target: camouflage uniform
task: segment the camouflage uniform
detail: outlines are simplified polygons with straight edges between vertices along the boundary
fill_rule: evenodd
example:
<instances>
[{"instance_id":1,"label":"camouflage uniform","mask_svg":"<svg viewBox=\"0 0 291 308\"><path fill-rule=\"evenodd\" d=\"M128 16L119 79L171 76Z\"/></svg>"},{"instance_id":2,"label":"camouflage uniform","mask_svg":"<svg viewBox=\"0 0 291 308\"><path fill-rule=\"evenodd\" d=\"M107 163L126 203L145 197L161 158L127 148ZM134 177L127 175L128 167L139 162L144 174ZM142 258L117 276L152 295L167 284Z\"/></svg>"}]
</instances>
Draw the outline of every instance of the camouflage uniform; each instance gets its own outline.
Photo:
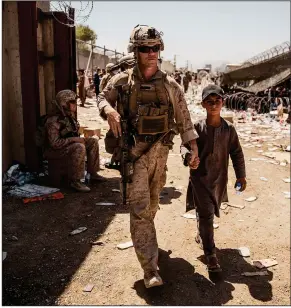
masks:
<instances>
[{"instance_id":1,"label":"camouflage uniform","mask_svg":"<svg viewBox=\"0 0 291 308\"><path fill-rule=\"evenodd\" d=\"M69 90L63 90L58 93L56 97L56 104L58 104L58 111L56 115L52 115L47 119L45 124L46 132L46 138L44 156L49 159L56 159L66 157L69 161L70 168L69 173L69 178L72 180L79 180L84 178L85 164L85 158L87 154L87 171L91 174L95 174L100 170L99 163L99 149L98 140L93 138L85 139L85 144L73 142L72 137L79 137L79 124L76 119L65 110L66 103L71 100L74 100L76 96L74 92Z\"/></svg>"},{"instance_id":2,"label":"camouflage uniform","mask_svg":"<svg viewBox=\"0 0 291 308\"><path fill-rule=\"evenodd\" d=\"M130 230L135 250L139 261L145 273L157 272L158 250L158 246L155 227L154 220L159 204L159 195L166 181L166 164L168 156L169 147L161 141L156 142L152 148L145 154L141 154L151 145L141 135L136 134L136 145L131 150L131 156L136 157L143 155L134 163L133 182L128 184L127 197L130 208ZM125 71L113 77L109 82L106 88L99 95L97 101L101 117L106 119L108 113L114 111L118 97L118 86L128 84L129 76L131 76L132 87L130 91L129 104L131 111L134 105L144 106L149 103L167 102L167 106L173 110L172 117L169 121L175 122L176 129L180 134L184 144L198 137L192 123L182 89L174 80L161 70L157 70L156 74L149 80L145 81L137 65L133 68ZM149 27L144 27L146 31Z\"/></svg>"},{"instance_id":3,"label":"camouflage uniform","mask_svg":"<svg viewBox=\"0 0 291 308\"><path fill-rule=\"evenodd\" d=\"M104 88L105 88L109 81L114 75L110 70L110 69L114 67L114 64L112 63L108 63L106 66L106 74L102 77L99 88L99 91L102 92Z\"/></svg>"}]
</instances>

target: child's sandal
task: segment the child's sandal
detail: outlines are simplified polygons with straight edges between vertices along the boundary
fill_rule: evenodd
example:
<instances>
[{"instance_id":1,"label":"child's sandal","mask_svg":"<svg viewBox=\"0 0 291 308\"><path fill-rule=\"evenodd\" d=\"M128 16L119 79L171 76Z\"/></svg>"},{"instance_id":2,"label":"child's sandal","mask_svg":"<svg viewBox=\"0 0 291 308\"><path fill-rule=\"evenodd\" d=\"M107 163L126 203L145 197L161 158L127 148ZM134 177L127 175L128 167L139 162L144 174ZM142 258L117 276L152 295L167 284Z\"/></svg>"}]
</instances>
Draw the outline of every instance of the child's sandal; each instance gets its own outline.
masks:
<instances>
[{"instance_id":1,"label":"child's sandal","mask_svg":"<svg viewBox=\"0 0 291 308\"><path fill-rule=\"evenodd\" d=\"M211 254L213 255L210 255L206 257L207 261L207 268L208 272L221 272L222 270L218 262L218 260L216 256L216 254Z\"/></svg>"}]
</instances>

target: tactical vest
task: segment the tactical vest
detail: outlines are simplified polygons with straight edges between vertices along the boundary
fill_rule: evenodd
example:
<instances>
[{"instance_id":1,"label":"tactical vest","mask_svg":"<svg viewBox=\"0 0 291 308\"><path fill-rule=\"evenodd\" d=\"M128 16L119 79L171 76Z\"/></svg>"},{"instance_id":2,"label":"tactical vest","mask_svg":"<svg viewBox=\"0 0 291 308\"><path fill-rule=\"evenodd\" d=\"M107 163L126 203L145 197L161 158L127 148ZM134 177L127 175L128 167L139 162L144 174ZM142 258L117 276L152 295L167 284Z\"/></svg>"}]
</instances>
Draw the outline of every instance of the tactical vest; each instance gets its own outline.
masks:
<instances>
[{"instance_id":1,"label":"tactical vest","mask_svg":"<svg viewBox=\"0 0 291 308\"><path fill-rule=\"evenodd\" d=\"M162 77L148 81L142 81L133 74L133 69L126 70L128 74L129 96L129 115L132 120L132 123L138 135L155 135L164 133L174 128L175 125L174 120L174 115L173 106L170 100L168 92L165 85L167 83L166 74L162 72Z\"/></svg>"},{"instance_id":2,"label":"tactical vest","mask_svg":"<svg viewBox=\"0 0 291 308\"><path fill-rule=\"evenodd\" d=\"M66 117L61 116L60 120L59 118L59 122L61 125L60 134L62 138L77 137L79 137L79 126L80 128L78 121L73 118L68 116Z\"/></svg>"}]
</instances>

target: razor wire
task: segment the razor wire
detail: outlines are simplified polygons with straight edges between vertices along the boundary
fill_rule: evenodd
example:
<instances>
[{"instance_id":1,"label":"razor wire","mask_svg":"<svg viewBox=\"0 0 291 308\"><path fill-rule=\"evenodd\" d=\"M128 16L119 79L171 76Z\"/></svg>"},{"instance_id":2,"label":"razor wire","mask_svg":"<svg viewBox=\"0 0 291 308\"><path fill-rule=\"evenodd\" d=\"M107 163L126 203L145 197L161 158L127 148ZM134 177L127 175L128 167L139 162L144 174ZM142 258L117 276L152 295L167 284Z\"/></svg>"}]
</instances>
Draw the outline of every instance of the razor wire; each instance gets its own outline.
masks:
<instances>
[{"instance_id":1,"label":"razor wire","mask_svg":"<svg viewBox=\"0 0 291 308\"><path fill-rule=\"evenodd\" d=\"M79 24L83 24L87 21L91 14L93 9L93 1L51 1L50 4L52 10L52 14L55 19L55 20L64 25L70 27L74 27ZM57 12L62 12L66 14L67 22L67 23L60 21L54 13L54 11ZM72 18L72 13L74 9L74 18Z\"/></svg>"}]
</instances>

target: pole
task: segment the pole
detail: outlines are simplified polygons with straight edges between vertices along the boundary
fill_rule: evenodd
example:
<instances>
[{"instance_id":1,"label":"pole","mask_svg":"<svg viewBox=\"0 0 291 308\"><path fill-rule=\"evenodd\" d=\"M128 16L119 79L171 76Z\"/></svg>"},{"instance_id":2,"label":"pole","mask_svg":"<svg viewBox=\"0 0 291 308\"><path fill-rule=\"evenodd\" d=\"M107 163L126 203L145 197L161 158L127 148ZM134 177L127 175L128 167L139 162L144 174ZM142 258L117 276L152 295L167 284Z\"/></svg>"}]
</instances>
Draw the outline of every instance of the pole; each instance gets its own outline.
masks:
<instances>
[{"instance_id":1,"label":"pole","mask_svg":"<svg viewBox=\"0 0 291 308\"><path fill-rule=\"evenodd\" d=\"M104 70L106 66L106 57L105 59L106 55L106 49L104 44Z\"/></svg>"},{"instance_id":2,"label":"pole","mask_svg":"<svg viewBox=\"0 0 291 308\"><path fill-rule=\"evenodd\" d=\"M91 68L91 75L93 78L93 74L94 66L93 68L94 63L93 62L94 56L93 49L94 51L93 43L91 40L91 51L92 55Z\"/></svg>"}]
</instances>

